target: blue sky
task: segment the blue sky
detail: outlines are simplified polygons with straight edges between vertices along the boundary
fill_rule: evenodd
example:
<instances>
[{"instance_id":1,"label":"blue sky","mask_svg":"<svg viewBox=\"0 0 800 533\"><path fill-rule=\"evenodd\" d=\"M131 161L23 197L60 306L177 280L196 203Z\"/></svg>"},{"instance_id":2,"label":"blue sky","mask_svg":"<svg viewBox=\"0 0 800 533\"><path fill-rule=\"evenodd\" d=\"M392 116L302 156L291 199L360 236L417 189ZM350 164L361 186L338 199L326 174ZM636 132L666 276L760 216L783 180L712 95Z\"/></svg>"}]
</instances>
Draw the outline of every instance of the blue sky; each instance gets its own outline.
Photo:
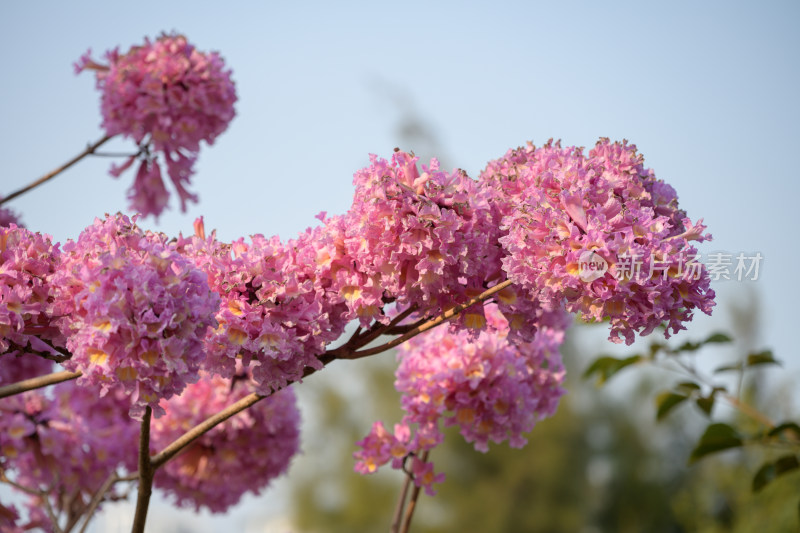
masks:
<instances>
[{"instance_id":1,"label":"blue sky","mask_svg":"<svg viewBox=\"0 0 800 533\"><path fill-rule=\"evenodd\" d=\"M539 144L554 136L567 145L592 146L600 136L634 141L658 177L676 187L681 205L693 219L703 217L716 239L700 250L763 254L759 281L718 283L721 310L732 301L761 310L761 344L776 349L776 356L788 361L789 379L798 378L794 317L800 256L794 235L800 187L795 167L800 139L800 32L800 4L795 2L622 3L530 2L270 3L139 2L121 9L111 2L0 4L0 42L3 70L0 98L0 194L11 192L71 157L101 135L98 97L91 75L73 76L72 63L90 46L97 55L117 45L125 49L163 31L179 30L202 50L218 50L233 70L239 96L236 118L214 146L202 149L193 186L202 200L183 215L175 208L151 226L170 234L191 231L193 219L200 215L226 239L257 233L290 237L314 223L317 212L343 213L350 205L352 173L367 163L370 152L387 157L399 142L398 126L413 118L435 134L443 163L477 176L486 162L529 140ZM97 216L126 208L125 191L133 179L132 172L115 181L107 175L108 159L86 160L41 189L12 202L30 227L60 239L73 238ZM726 315L700 321L698 332L714 328ZM108 150L126 150L130 143L115 140Z\"/></svg>"}]
</instances>

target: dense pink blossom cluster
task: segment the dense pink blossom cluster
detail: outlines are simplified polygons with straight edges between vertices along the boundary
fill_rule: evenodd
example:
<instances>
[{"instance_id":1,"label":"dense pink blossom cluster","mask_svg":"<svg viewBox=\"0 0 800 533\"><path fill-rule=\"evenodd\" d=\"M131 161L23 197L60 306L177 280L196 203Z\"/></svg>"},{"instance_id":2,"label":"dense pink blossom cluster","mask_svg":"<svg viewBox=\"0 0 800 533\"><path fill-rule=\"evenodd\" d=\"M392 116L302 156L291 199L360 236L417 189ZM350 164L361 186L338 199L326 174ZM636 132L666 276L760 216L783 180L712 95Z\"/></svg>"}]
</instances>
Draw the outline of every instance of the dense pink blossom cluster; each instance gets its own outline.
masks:
<instances>
[{"instance_id":1,"label":"dense pink blossom cluster","mask_svg":"<svg viewBox=\"0 0 800 533\"><path fill-rule=\"evenodd\" d=\"M53 245L50 238L13 225L0 228L0 358L5 363L0 366L0 383L5 384L46 372L51 366L49 362L28 352L50 354L54 351L45 341L62 344L63 340L58 331L50 325L51 285L59 260L60 254L58 245Z\"/></svg>"},{"instance_id":2,"label":"dense pink blossom cluster","mask_svg":"<svg viewBox=\"0 0 800 533\"><path fill-rule=\"evenodd\" d=\"M177 248L207 274L210 287L219 293L222 300L215 316L220 326L208 334L206 348L209 358L206 369L230 378L234 373L237 359L250 368L260 393L268 393L302 378L305 367L322 368L317 356L325 351L325 346L339 337L348 321L347 308L339 294L330 288L331 259L322 251L334 246L330 228L336 228L334 223L308 230L296 239L283 243L278 237L266 238L261 235L253 235L248 243L241 239L231 244L220 243L213 234L206 238L201 220L196 223L197 234L189 239L179 238Z\"/></svg>"},{"instance_id":3,"label":"dense pink blossom cluster","mask_svg":"<svg viewBox=\"0 0 800 533\"><path fill-rule=\"evenodd\" d=\"M286 472L299 446L299 414L292 389L286 389L275 393L203 435L188 448L157 472L154 484L173 496L180 506L206 507L213 512L222 512L238 502L243 494L249 491L258 494L270 481ZM206 374L196 383L188 386L181 395L161 403L167 414L152 423L151 441L154 451L162 449L190 428L255 390L255 383L244 373L239 373L232 380Z\"/></svg>"},{"instance_id":4,"label":"dense pink blossom cluster","mask_svg":"<svg viewBox=\"0 0 800 533\"><path fill-rule=\"evenodd\" d=\"M385 302L395 300L402 306L414 305L435 315L484 291L486 282L500 277L500 249L497 244L498 226L489 203L491 194L460 170L450 173L441 171L435 159L419 173L417 157L397 150L390 162L371 155L371 165L357 172L354 178L355 191L353 204L345 217L345 250L355 266L346 285L337 282L350 307L361 319L362 325L368 325L372 319L383 321L389 320L380 311ZM475 325L482 326L480 318Z\"/></svg>"},{"instance_id":5,"label":"dense pink blossom cluster","mask_svg":"<svg viewBox=\"0 0 800 533\"><path fill-rule=\"evenodd\" d=\"M47 489L50 507L57 513L75 511L88 504L94 494L111 472L119 468L135 469L138 425L128 417L129 401L121 391L113 391L98 402L98 389L80 386L73 381L56 385L51 392L33 391L0 400L0 468L20 486L33 490ZM27 528L38 527L45 531L52 530L44 511L44 503L40 496L30 496L26 504L29 516L23 526ZM8 364L0 359L0 367Z\"/></svg>"},{"instance_id":6,"label":"dense pink blossom cluster","mask_svg":"<svg viewBox=\"0 0 800 533\"><path fill-rule=\"evenodd\" d=\"M147 215L159 215L166 206L169 195L161 178L161 165L152 152L161 152L169 176L178 193L183 211L187 201L197 201L197 197L186 189L198 154L201 140L211 144L226 128L235 115L234 104L237 98L231 75L218 53L201 53L181 35L164 35L154 41L147 39L143 45L133 47L122 55L117 48L105 53L106 66L92 60L88 51L76 64L76 71L92 70L96 72L97 87L102 93L103 128L109 136L120 134L132 138L139 146L141 152L120 166L113 166L111 172L115 177L131 166L139 156L141 163L129 195L132 209Z\"/></svg>"},{"instance_id":7,"label":"dense pink blossom cluster","mask_svg":"<svg viewBox=\"0 0 800 533\"><path fill-rule=\"evenodd\" d=\"M391 434L379 421L374 425L370 434L358 444L361 448L355 455L357 472L372 473L381 465L391 461L395 468L401 468L409 454L415 457L411 470L415 477L415 483L433 493L431 484L443 478L434 474L431 463L419 459L422 453L431 449L443 441L442 427L457 425L463 437L480 451L487 452L489 441L499 443L507 440L512 447L521 447L527 442L523 434L531 431L537 421L554 413L563 390L561 386L565 375L559 351L568 322L566 314L561 313L557 325L540 327L532 342L508 342L508 322L495 305L489 303L484 310L490 327L476 336L465 330L454 331L443 328L410 340L399 348L396 387L403 395L401 404L406 414Z\"/></svg>"},{"instance_id":8,"label":"dense pink blossom cluster","mask_svg":"<svg viewBox=\"0 0 800 533\"><path fill-rule=\"evenodd\" d=\"M154 408L157 417L160 412L159 400L181 393L186 384L197 380L199 367L206 357L203 344L208 329L217 325L213 317L219 305L219 296L209 289L205 274L196 268L193 262L178 253L167 243L164 235L144 231L126 216L118 215L99 220L83 231L77 241L70 241L64 245L61 265L53 279L54 291L53 313L72 357L63 363L68 370L82 372L81 383L99 385L104 392L119 385L131 394L131 416L140 416L148 405Z\"/></svg>"},{"instance_id":9,"label":"dense pink blossom cluster","mask_svg":"<svg viewBox=\"0 0 800 533\"><path fill-rule=\"evenodd\" d=\"M697 252L689 242L711 239L701 221L694 225L678 207L675 191L668 185L656 179L652 170L645 169L635 146L601 139L587 156L579 148L563 148L557 143L549 143L539 148L532 145L509 151L503 158L489 163L480 180L496 191L494 205L501 215L505 235L499 239L506 252L502 265L509 278L526 291L528 299L540 301L547 308L563 307L587 320L611 320L611 340L631 344L636 332L645 335L664 322L668 325L667 334L684 328L683 323L691 319L694 308L710 314L714 297L706 270L695 259ZM608 267L594 272L585 270L589 262Z\"/></svg>"}]
</instances>

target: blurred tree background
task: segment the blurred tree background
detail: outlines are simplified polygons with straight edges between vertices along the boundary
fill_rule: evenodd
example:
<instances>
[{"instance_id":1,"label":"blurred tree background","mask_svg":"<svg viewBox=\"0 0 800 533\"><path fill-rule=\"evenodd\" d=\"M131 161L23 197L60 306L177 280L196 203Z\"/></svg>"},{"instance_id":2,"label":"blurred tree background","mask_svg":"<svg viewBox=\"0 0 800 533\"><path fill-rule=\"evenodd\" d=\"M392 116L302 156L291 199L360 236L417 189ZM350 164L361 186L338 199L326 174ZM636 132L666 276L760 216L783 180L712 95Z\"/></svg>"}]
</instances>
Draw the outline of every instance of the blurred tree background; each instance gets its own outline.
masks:
<instances>
[{"instance_id":1,"label":"blurred tree background","mask_svg":"<svg viewBox=\"0 0 800 533\"><path fill-rule=\"evenodd\" d=\"M759 450L737 450L705 458L689 468L686 461L702 431L702 415L697 408L686 406L656 425L653 397L664 384L664 374L635 370L629 377L635 382L621 395L616 387L600 390L580 378L589 358L579 356L575 342L568 342L563 349L569 376L566 394L555 416L540 422L530 435L528 445L520 450L494 444L487 455L477 452L453 430L432 457L447 477L434 498L423 496L411 530L420 533L454 532L645 532L760 533L798 530L797 506L800 495L800 476L792 473L754 494L751 488L753 475L767 455ZM382 419L389 426L400 419L399 395L392 386L394 362L387 357L346 369L348 380L332 374L313 383L314 421L306 426L322 433L306 440L315 447L306 450L305 471L293 471L293 523L303 532L387 531L404 476L387 468L372 477L355 474L351 454L373 420ZM356 381L367 385L360 398L370 398L370 406L352 402L356 391L342 389L341 383ZM750 399L761 404L752 391L764 389L761 377L748 385ZM776 405L792 405L782 392L772 396ZM580 337L585 325L572 328L570 338Z\"/></svg>"}]
</instances>

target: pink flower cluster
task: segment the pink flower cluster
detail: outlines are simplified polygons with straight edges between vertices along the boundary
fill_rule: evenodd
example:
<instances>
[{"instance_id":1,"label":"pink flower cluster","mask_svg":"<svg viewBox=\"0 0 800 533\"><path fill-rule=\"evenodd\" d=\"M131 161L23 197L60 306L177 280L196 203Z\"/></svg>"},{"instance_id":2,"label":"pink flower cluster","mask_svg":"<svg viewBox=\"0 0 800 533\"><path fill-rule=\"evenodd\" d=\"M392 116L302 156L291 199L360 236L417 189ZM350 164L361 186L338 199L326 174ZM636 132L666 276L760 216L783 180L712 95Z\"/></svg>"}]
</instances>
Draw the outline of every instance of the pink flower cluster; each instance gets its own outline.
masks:
<instances>
[{"instance_id":1,"label":"pink flower cluster","mask_svg":"<svg viewBox=\"0 0 800 533\"><path fill-rule=\"evenodd\" d=\"M299 446L299 416L293 391L287 389L275 393L203 435L188 448L158 471L155 478L155 485L175 497L177 504L183 506L205 507L214 512L223 512L238 502L243 494L249 491L257 494L273 479L285 473ZM151 440L153 452L162 449L190 428L254 391L255 383L243 372L236 375L232 380L204 374L198 382L187 387L181 395L161 403L167 415L152 422Z\"/></svg>"},{"instance_id":2,"label":"pink flower cluster","mask_svg":"<svg viewBox=\"0 0 800 533\"><path fill-rule=\"evenodd\" d=\"M73 512L87 505L97 490L111 472L119 468L135 469L138 425L128 417L129 401L121 391L111 392L98 402L98 390L77 385L74 381L58 384L50 392L33 391L0 400L0 467L18 485L31 490L47 489L50 506L56 514ZM44 511L45 503L41 497L29 495L26 504L29 516L25 524L16 524L25 529L38 527L49 532L50 521ZM0 519L3 531L21 518L17 517L6 524ZM0 367L7 366L7 362L0 360Z\"/></svg>"},{"instance_id":3,"label":"pink flower cluster","mask_svg":"<svg viewBox=\"0 0 800 533\"><path fill-rule=\"evenodd\" d=\"M675 190L655 178L652 170L645 169L635 146L601 139L587 157L582 150L549 143L539 148L532 145L509 151L503 158L489 163L480 180L496 191L494 206L499 210L505 235L499 239L507 254L503 259L503 267L509 278L526 291L528 299L540 301L547 308L565 308L587 320L611 320L611 341L632 343L636 332L645 335L664 322L674 332L684 328L683 323L690 320L695 308L710 315L714 296L707 273L699 263L696 277L680 271L697 253L689 241L710 239L700 221L695 226L678 207ZM594 254L608 264L608 270L589 277L582 276L581 263ZM618 276L626 258L636 258L645 276Z\"/></svg>"},{"instance_id":4,"label":"pink flower cluster","mask_svg":"<svg viewBox=\"0 0 800 533\"><path fill-rule=\"evenodd\" d=\"M402 468L407 458L413 454L412 470L416 484L433 493L431 484L441 480L443 476L434 474L432 465L419 457L443 441L442 427L457 425L463 437L480 451L487 452L489 441L499 443L508 440L512 447L522 447L526 442L523 434L531 431L537 421L553 414L564 391L561 387L565 374L558 349L563 340L569 317L562 313L558 325L540 327L532 342L509 342L507 321L495 305L491 304L484 309L490 327L476 336L465 330L455 331L443 328L410 340L399 348L396 387L403 395L401 403L406 415L390 434L380 422L374 425L370 434L357 444L362 448L356 454L356 470L362 473L372 473L381 465L391 461L394 468Z\"/></svg>"},{"instance_id":5,"label":"pink flower cluster","mask_svg":"<svg viewBox=\"0 0 800 533\"><path fill-rule=\"evenodd\" d=\"M198 380L198 371L206 356L203 344L207 331L217 325L213 317L219 303L218 295L210 290L205 275L187 258L179 254L167 243L164 235L145 232L126 216L118 215L99 220L82 232L77 241L65 244L60 267L52 281L54 288L54 314L72 357L63 363L68 370L82 372L81 383L98 385L104 393L118 385L131 394L131 416L140 417L147 405L153 407L156 415L160 414L159 400L181 393L186 384Z\"/></svg>"},{"instance_id":6,"label":"pink flower cluster","mask_svg":"<svg viewBox=\"0 0 800 533\"><path fill-rule=\"evenodd\" d=\"M196 223L197 235L188 239L179 239L177 247L208 275L209 284L222 298L216 314L219 327L207 336L205 348L209 357L206 367L208 371L227 377L233 376L237 359L251 368L259 393L266 394L302 378L305 367L322 368L317 356L325 351L325 346L340 336L349 320L347 309L338 293L331 289L329 257L322 259L323 250L330 248L335 238L329 229L333 224L308 230L296 239L284 243L277 237L267 238L255 234L247 244L242 238L231 244L220 243L213 234L205 239L202 221Z\"/></svg>"},{"instance_id":7,"label":"pink flower cluster","mask_svg":"<svg viewBox=\"0 0 800 533\"><path fill-rule=\"evenodd\" d=\"M380 310L386 302L396 301L402 306L414 305L421 311L434 315L463 302L483 291L487 282L500 277L500 249L497 244L498 226L489 203L491 194L460 170L450 173L440 171L438 161L434 160L419 173L416 157L398 150L389 162L371 155L371 165L357 172L354 178L355 191L353 205L344 218L344 249L354 266L347 279L336 280L340 291L365 327L372 320L389 321ZM480 319L474 326L482 326Z\"/></svg>"},{"instance_id":8,"label":"pink flower cluster","mask_svg":"<svg viewBox=\"0 0 800 533\"><path fill-rule=\"evenodd\" d=\"M0 383L5 384L44 373L52 366L50 362L29 352L51 354L54 350L44 341L54 341L59 344L64 340L50 324L49 309L52 302L51 285L59 260L60 253L57 245L53 245L49 236L43 236L12 224L7 227L0 226L0 359L5 363L0 366Z\"/></svg>"},{"instance_id":9,"label":"pink flower cluster","mask_svg":"<svg viewBox=\"0 0 800 533\"><path fill-rule=\"evenodd\" d=\"M197 202L197 197L187 190L201 141L211 144L226 128L235 115L234 104L237 98L231 75L218 53L201 53L181 35L163 35L154 41L146 40L144 45L134 47L122 55L116 48L104 54L109 65L102 65L92 60L88 51L75 65L78 73L87 69L96 71L97 87L102 93L103 126L109 136L120 134L132 138L139 146L141 152L120 166L112 166L111 175L118 176L140 157L141 163L129 195L132 209L147 215L159 215L167 205L169 195L162 180L160 163L152 152L162 152L168 174L178 193L184 212L188 201Z\"/></svg>"}]
</instances>

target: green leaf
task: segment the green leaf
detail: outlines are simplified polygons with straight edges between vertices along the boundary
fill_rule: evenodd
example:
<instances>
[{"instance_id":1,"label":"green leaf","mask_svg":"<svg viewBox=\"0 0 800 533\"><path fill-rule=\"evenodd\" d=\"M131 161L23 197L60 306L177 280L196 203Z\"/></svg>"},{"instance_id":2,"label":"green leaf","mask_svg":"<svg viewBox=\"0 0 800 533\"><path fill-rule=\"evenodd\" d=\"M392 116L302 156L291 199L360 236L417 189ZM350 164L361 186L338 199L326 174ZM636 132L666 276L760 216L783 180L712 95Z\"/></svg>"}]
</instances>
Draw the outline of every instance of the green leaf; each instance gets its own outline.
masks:
<instances>
[{"instance_id":1,"label":"green leaf","mask_svg":"<svg viewBox=\"0 0 800 533\"><path fill-rule=\"evenodd\" d=\"M705 432L691 454L689 460L689 465L707 455L731 448L742 446L743 442L742 438L735 429L728 425L723 423L715 423L708 426Z\"/></svg>"},{"instance_id":2,"label":"green leaf","mask_svg":"<svg viewBox=\"0 0 800 533\"><path fill-rule=\"evenodd\" d=\"M781 434L787 431L793 431L796 438L800 438L800 427L797 423L791 422L784 422L775 427L768 432L768 436L776 436Z\"/></svg>"},{"instance_id":3,"label":"green leaf","mask_svg":"<svg viewBox=\"0 0 800 533\"><path fill-rule=\"evenodd\" d=\"M776 478L786 473L800 468L800 463L796 455L786 455L774 461L764 463L753 478L752 489L755 493L759 491Z\"/></svg>"},{"instance_id":4,"label":"green leaf","mask_svg":"<svg viewBox=\"0 0 800 533\"><path fill-rule=\"evenodd\" d=\"M702 346L702 342L695 342L687 341L681 345L673 351L674 353L681 352L690 352L698 350Z\"/></svg>"},{"instance_id":5,"label":"green leaf","mask_svg":"<svg viewBox=\"0 0 800 533\"><path fill-rule=\"evenodd\" d=\"M649 348L650 355L649 353L649 358L654 360L659 351L667 347L662 343L656 342L652 342Z\"/></svg>"},{"instance_id":6,"label":"green leaf","mask_svg":"<svg viewBox=\"0 0 800 533\"><path fill-rule=\"evenodd\" d=\"M688 341L678 347L674 352L691 352L696 351L707 344L724 343L732 342L732 338L725 334L720 332L716 332L704 340L699 342L694 342Z\"/></svg>"},{"instance_id":7,"label":"green leaf","mask_svg":"<svg viewBox=\"0 0 800 533\"><path fill-rule=\"evenodd\" d=\"M753 366L765 364L776 364L780 366L782 364L774 358L772 350L767 350L760 352L752 353L747 356L746 365L749 366Z\"/></svg>"},{"instance_id":8,"label":"green leaf","mask_svg":"<svg viewBox=\"0 0 800 533\"><path fill-rule=\"evenodd\" d=\"M729 371L741 371L744 365L740 362L732 365L727 365L721 366L717 368L712 372L716 373L714 374Z\"/></svg>"},{"instance_id":9,"label":"green leaf","mask_svg":"<svg viewBox=\"0 0 800 533\"><path fill-rule=\"evenodd\" d=\"M798 457L795 455L788 455L782 457L775 461L776 470L776 474L779 476L786 473L796 469L800 468L800 461L798 461Z\"/></svg>"},{"instance_id":10,"label":"green leaf","mask_svg":"<svg viewBox=\"0 0 800 533\"><path fill-rule=\"evenodd\" d=\"M721 343L728 343L733 341L733 339L727 335L723 333L717 332L708 337L702 344Z\"/></svg>"},{"instance_id":11,"label":"green leaf","mask_svg":"<svg viewBox=\"0 0 800 533\"><path fill-rule=\"evenodd\" d=\"M776 477L775 466L773 462L767 462L761 466L755 475L752 482L752 492L758 492L765 486Z\"/></svg>"},{"instance_id":12,"label":"green leaf","mask_svg":"<svg viewBox=\"0 0 800 533\"><path fill-rule=\"evenodd\" d=\"M700 385L694 382L680 382L676 387L677 390L687 395L691 395L692 393L700 390L701 389Z\"/></svg>"},{"instance_id":13,"label":"green leaf","mask_svg":"<svg viewBox=\"0 0 800 533\"><path fill-rule=\"evenodd\" d=\"M595 360L587 369L583 374L583 378L587 379L593 375L596 375L597 385L601 385L607 381L618 372L626 367L641 361L642 357L639 355L634 355L624 359L607 356L603 356Z\"/></svg>"},{"instance_id":14,"label":"green leaf","mask_svg":"<svg viewBox=\"0 0 800 533\"><path fill-rule=\"evenodd\" d=\"M705 397L701 397L696 399L696 404L706 415L710 417L712 412L715 400L713 391L709 396Z\"/></svg>"},{"instance_id":15,"label":"green leaf","mask_svg":"<svg viewBox=\"0 0 800 533\"><path fill-rule=\"evenodd\" d=\"M665 391L656 396L656 406L657 410L656 417L657 421L661 421L670 412L677 406L689 398L687 395L682 394L669 391Z\"/></svg>"}]
</instances>

